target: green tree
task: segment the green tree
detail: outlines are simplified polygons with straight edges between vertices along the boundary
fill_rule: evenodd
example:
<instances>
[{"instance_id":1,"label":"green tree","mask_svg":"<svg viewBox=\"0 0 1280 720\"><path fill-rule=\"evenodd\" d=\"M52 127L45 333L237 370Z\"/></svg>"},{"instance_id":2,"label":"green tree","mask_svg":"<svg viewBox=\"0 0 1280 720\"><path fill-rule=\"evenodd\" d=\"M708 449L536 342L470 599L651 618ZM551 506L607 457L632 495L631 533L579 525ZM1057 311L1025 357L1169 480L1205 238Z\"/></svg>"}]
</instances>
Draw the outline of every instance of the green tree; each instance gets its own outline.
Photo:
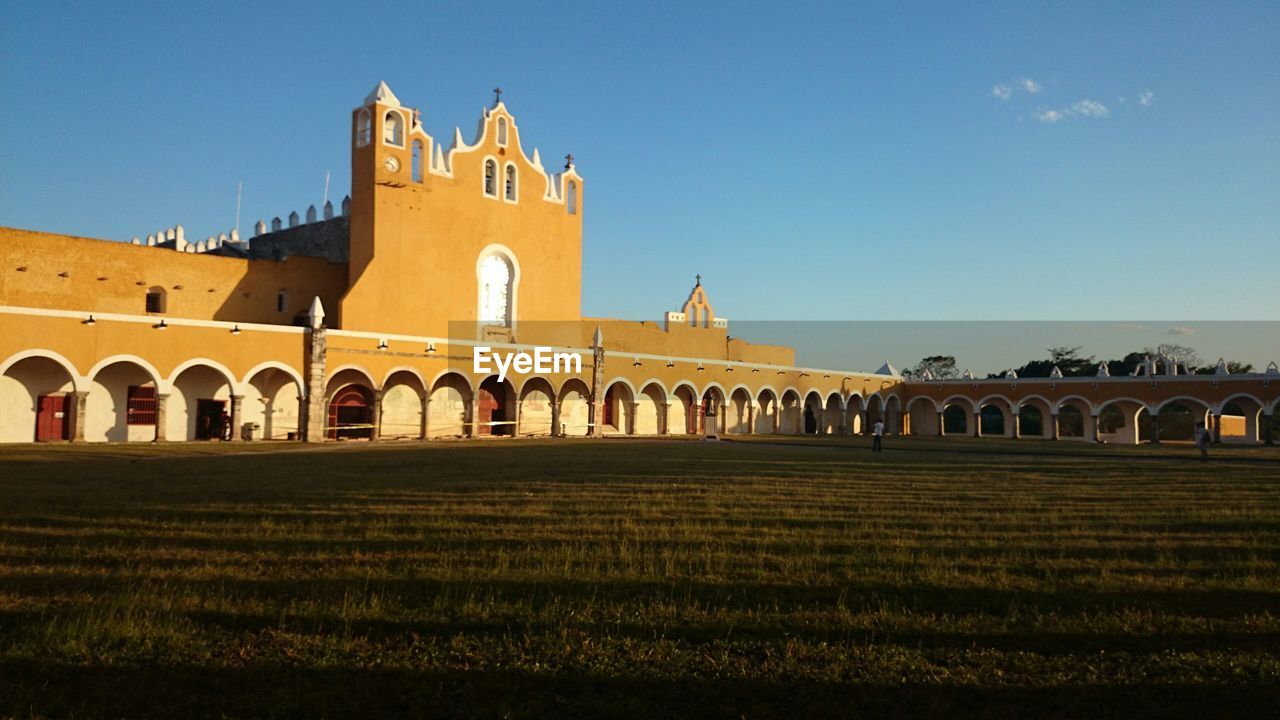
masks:
<instances>
[{"instance_id":1,"label":"green tree","mask_svg":"<svg viewBox=\"0 0 1280 720\"><path fill-rule=\"evenodd\" d=\"M904 370L902 374L908 378L918 379L923 377L928 370L934 379L953 379L959 376L956 366L956 360L954 356L937 355L924 358L913 368Z\"/></svg>"}]
</instances>

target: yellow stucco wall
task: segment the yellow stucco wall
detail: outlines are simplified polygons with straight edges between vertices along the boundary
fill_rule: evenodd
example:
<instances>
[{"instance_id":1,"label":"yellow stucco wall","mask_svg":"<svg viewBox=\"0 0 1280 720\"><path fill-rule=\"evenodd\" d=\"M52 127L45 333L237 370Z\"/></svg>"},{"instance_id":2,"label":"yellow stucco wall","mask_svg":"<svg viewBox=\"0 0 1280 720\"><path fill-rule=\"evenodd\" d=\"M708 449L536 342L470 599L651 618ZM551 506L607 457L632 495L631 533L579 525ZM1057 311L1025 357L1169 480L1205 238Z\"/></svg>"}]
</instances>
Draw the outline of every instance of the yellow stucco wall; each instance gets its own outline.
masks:
<instances>
[{"instance_id":1,"label":"yellow stucco wall","mask_svg":"<svg viewBox=\"0 0 1280 720\"><path fill-rule=\"evenodd\" d=\"M288 325L317 296L336 313L346 282L346 266L310 257L292 257L284 261L240 259L10 228L0 228L0 305L71 310L144 314L147 289L158 286L165 289L167 304L166 315L189 318ZM277 292L285 289L290 303L283 312L277 311Z\"/></svg>"}]
</instances>

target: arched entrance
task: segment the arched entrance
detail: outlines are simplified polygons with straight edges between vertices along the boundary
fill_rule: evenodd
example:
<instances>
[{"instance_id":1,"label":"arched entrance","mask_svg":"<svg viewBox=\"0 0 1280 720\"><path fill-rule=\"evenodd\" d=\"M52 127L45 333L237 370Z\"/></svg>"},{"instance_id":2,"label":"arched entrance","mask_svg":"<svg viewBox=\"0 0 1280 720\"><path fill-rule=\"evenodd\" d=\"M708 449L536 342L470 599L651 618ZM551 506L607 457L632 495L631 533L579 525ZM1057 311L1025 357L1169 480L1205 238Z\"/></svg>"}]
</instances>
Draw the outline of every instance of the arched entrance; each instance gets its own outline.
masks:
<instances>
[{"instance_id":1,"label":"arched entrance","mask_svg":"<svg viewBox=\"0 0 1280 720\"><path fill-rule=\"evenodd\" d=\"M864 431L865 405L862 395L852 394L846 399L845 412L845 425L847 433L853 435L859 435Z\"/></svg>"},{"instance_id":2,"label":"arched entrance","mask_svg":"<svg viewBox=\"0 0 1280 720\"><path fill-rule=\"evenodd\" d=\"M803 427L802 431L804 434L815 435L820 434L823 425L824 405L822 398L817 392L811 391L805 395L803 414Z\"/></svg>"},{"instance_id":3,"label":"arched entrance","mask_svg":"<svg viewBox=\"0 0 1280 720\"><path fill-rule=\"evenodd\" d=\"M841 433L843 427L844 413L843 403L839 394L833 392L827 398L823 414L823 425L821 429L824 434L835 435Z\"/></svg>"},{"instance_id":4,"label":"arched entrance","mask_svg":"<svg viewBox=\"0 0 1280 720\"><path fill-rule=\"evenodd\" d=\"M570 378L560 387L559 398L560 410L559 415L560 427L557 431L566 436L584 436L588 434L590 427L590 391L587 385L579 378Z\"/></svg>"},{"instance_id":5,"label":"arched entrance","mask_svg":"<svg viewBox=\"0 0 1280 720\"><path fill-rule=\"evenodd\" d=\"M499 381L498 376L491 376L482 382L477 392L474 423L476 436L509 436L513 434L515 421L514 412L514 392L510 382L506 380Z\"/></svg>"},{"instance_id":6,"label":"arched entrance","mask_svg":"<svg viewBox=\"0 0 1280 720\"><path fill-rule=\"evenodd\" d=\"M694 391L689 385L681 384L675 390L674 394L676 401L673 411L679 416L679 422L680 432L687 434L697 434L699 427L699 404L696 400Z\"/></svg>"},{"instance_id":7,"label":"arched entrance","mask_svg":"<svg viewBox=\"0 0 1280 720\"><path fill-rule=\"evenodd\" d=\"M0 417L6 421L0 424L0 442L58 441L72 439L76 404L74 392L75 382L72 372L59 361L46 356L31 356L9 363L0 376Z\"/></svg>"},{"instance_id":8,"label":"arched entrance","mask_svg":"<svg viewBox=\"0 0 1280 720\"><path fill-rule=\"evenodd\" d=\"M149 442L157 439L157 423L159 415L159 377L139 359L120 359L101 366L92 376L86 403L85 438L89 441L132 442Z\"/></svg>"},{"instance_id":9,"label":"arched entrance","mask_svg":"<svg viewBox=\"0 0 1280 720\"><path fill-rule=\"evenodd\" d=\"M724 394L717 386L710 386L704 391L698 411L698 427L696 432L704 434L719 434L724 432L726 411Z\"/></svg>"},{"instance_id":10,"label":"arched entrance","mask_svg":"<svg viewBox=\"0 0 1280 720\"><path fill-rule=\"evenodd\" d=\"M755 426L754 431L759 434L771 434L775 432L776 424L778 417L778 402L776 394L770 389L761 389L757 397L757 405L758 409L755 418Z\"/></svg>"},{"instance_id":11,"label":"arched entrance","mask_svg":"<svg viewBox=\"0 0 1280 720\"><path fill-rule=\"evenodd\" d=\"M172 389L166 409L166 440L198 440L231 439L240 429L229 426L234 421L232 409L233 380L217 368L203 364L194 364L180 372L172 381Z\"/></svg>"},{"instance_id":12,"label":"arched entrance","mask_svg":"<svg viewBox=\"0 0 1280 720\"><path fill-rule=\"evenodd\" d=\"M620 380L616 380L607 387L601 409L602 414L601 423L601 429L604 434L616 435L621 434L631 434L634 424L633 412L634 396L629 386Z\"/></svg>"},{"instance_id":13,"label":"arched entrance","mask_svg":"<svg viewBox=\"0 0 1280 720\"><path fill-rule=\"evenodd\" d=\"M802 434L804 429L804 418L799 393L792 389L786 389L780 402L781 410L781 432L785 434Z\"/></svg>"},{"instance_id":14,"label":"arched entrance","mask_svg":"<svg viewBox=\"0 0 1280 720\"><path fill-rule=\"evenodd\" d=\"M667 393L662 385L655 381L645 385L636 399L637 403L635 417L635 434L642 435L656 435L665 432Z\"/></svg>"},{"instance_id":15,"label":"arched entrance","mask_svg":"<svg viewBox=\"0 0 1280 720\"><path fill-rule=\"evenodd\" d=\"M282 367L270 366L252 372L242 385L246 393L242 405L243 422L258 427L253 433L253 439L279 440L295 440L300 438L300 426L299 419L302 412L303 393L301 383L295 375Z\"/></svg>"},{"instance_id":16,"label":"arched entrance","mask_svg":"<svg viewBox=\"0 0 1280 720\"><path fill-rule=\"evenodd\" d=\"M518 431L521 436L549 436L553 434L553 408L555 392L549 380L541 377L531 377L526 380L521 388L520 401L520 422Z\"/></svg>"},{"instance_id":17,"label":"arched entrance","mask_svg":"<svg viewBox=\"0 0 1280 720\"><path fill-rule=\"evenodd\" d=\"M465 436L466 432L466 422L472 395L471 386L467 378L457 372L447 372L435 380L432 385L428 407L428 437L432 438Z\"/></svg>"},{"instance_id":18,"label":"arched entrance","mask_svg":"<svg viewBox=\"0 0 1280 720\"><path fill-rule=\"evenodd\" d=\"M908 402L907 411L909 415L909 434L916 436L939 436L942 429L940 425L939 414L932 400L926 397L918 397Z\"/></svg>"},{"instance_id":19,"label":"arched entrance","mask_svg":"<svg viewBox=\"0 0 1280 720\"><path fill-rule=\"evenodd\" d=\"M728 405L728 416L724 423L727 433L744 434L751 432L750 424L751 397L746 388L738 387L732 391Z\"/></svg>"},{"instance_id":20,"label":"arched entrance","mask_svg":"<svg viewBox=\"0 0 1280 720\"><path fill-rule=\"evenodd\" d=\"M368 439L372 437L372 433L374 418L372 393L365 387L352 384L339 388L330 401L328 409L328 437L332 440Z\"/></svg>"},{"instance_id":21,"label":"arched entrance","mask_svg":"<svg viewBox=\"0 0 1280 720\"><path fill-rule=\"evenodd\" d=\"M426 392L422 378L414 371L404 369L391 372L383 382L381 397L381 411L378 415L379 428L378 439L418 439L423 437L423 403Z\"/></svg>"}]
</instances>

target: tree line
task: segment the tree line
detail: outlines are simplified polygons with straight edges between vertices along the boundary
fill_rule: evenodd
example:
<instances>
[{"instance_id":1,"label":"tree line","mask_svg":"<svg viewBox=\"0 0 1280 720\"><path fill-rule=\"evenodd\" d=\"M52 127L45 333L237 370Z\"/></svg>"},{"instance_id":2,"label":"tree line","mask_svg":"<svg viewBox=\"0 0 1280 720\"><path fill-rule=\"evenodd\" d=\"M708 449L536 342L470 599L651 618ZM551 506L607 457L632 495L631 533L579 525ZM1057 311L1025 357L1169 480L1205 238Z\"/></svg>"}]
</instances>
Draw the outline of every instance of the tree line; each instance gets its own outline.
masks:
<instances>
[{"instance_id":1,"label":"tree line","mask_svg":"<svg viewBox=\"0 0 1280 720\"><path fill-rule=\"evenodd\" d=\"M1094 355L1082 356L1083 346L1054 346L1046 349L1048 358L1032 360L1012 369L1019 378L1049 378L1056 366L1065 377L1096 376L1101 362ZM1149 347L1139 351L1131 352L1119 359L1105 360L1110 376L1126 376L1134 374L1145 362L1148 356L1155 357L1162 355L1185 367L1194 374L1213 374L1217 363L1204 364L1193 348L1175 344L1161 344L1153 348ZM936 355L924 358L913 367L902 371L903 377L919 379L928 375L936 379L955 379L961 377L954 355ZM1253 372L1253 364L1229 361L1225 365L1229 373L1236 374ZM1005 377L1008 370L986 374L988 379Z\"/></svg>"}]
</instances>

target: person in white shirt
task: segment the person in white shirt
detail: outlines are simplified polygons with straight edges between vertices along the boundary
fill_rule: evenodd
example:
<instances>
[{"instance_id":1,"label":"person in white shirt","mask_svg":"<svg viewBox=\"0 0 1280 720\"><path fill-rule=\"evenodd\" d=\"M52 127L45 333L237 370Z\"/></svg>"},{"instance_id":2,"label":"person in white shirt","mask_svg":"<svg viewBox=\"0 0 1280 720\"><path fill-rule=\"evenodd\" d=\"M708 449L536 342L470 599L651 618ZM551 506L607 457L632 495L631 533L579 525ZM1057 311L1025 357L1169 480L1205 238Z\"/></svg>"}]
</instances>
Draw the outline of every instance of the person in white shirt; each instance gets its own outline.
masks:
<instances>
[{"instance_id":1,"label":"person in white shirt","mask_svg":"<svg viewBox=\"0 0 1280 720\"><path fill-rule=\"evenodd\" d=\"M882 440L884 429L884 425L883 420L879 419L873 424L873 452L882 452Z\"/></svg>"},{"instance_id":2,"label":"person in white shirt","mask_svg":"<svg viewBox=\"0 0 1280 720\"><path fill-rule=\"evenodd\" d=\"M1194 436L1195 445L1199 448L1202 461L1207 461L1207 451L1211 441L1211 434L1203 422L1197 424Z\"/></svg>"}]
</instances>

